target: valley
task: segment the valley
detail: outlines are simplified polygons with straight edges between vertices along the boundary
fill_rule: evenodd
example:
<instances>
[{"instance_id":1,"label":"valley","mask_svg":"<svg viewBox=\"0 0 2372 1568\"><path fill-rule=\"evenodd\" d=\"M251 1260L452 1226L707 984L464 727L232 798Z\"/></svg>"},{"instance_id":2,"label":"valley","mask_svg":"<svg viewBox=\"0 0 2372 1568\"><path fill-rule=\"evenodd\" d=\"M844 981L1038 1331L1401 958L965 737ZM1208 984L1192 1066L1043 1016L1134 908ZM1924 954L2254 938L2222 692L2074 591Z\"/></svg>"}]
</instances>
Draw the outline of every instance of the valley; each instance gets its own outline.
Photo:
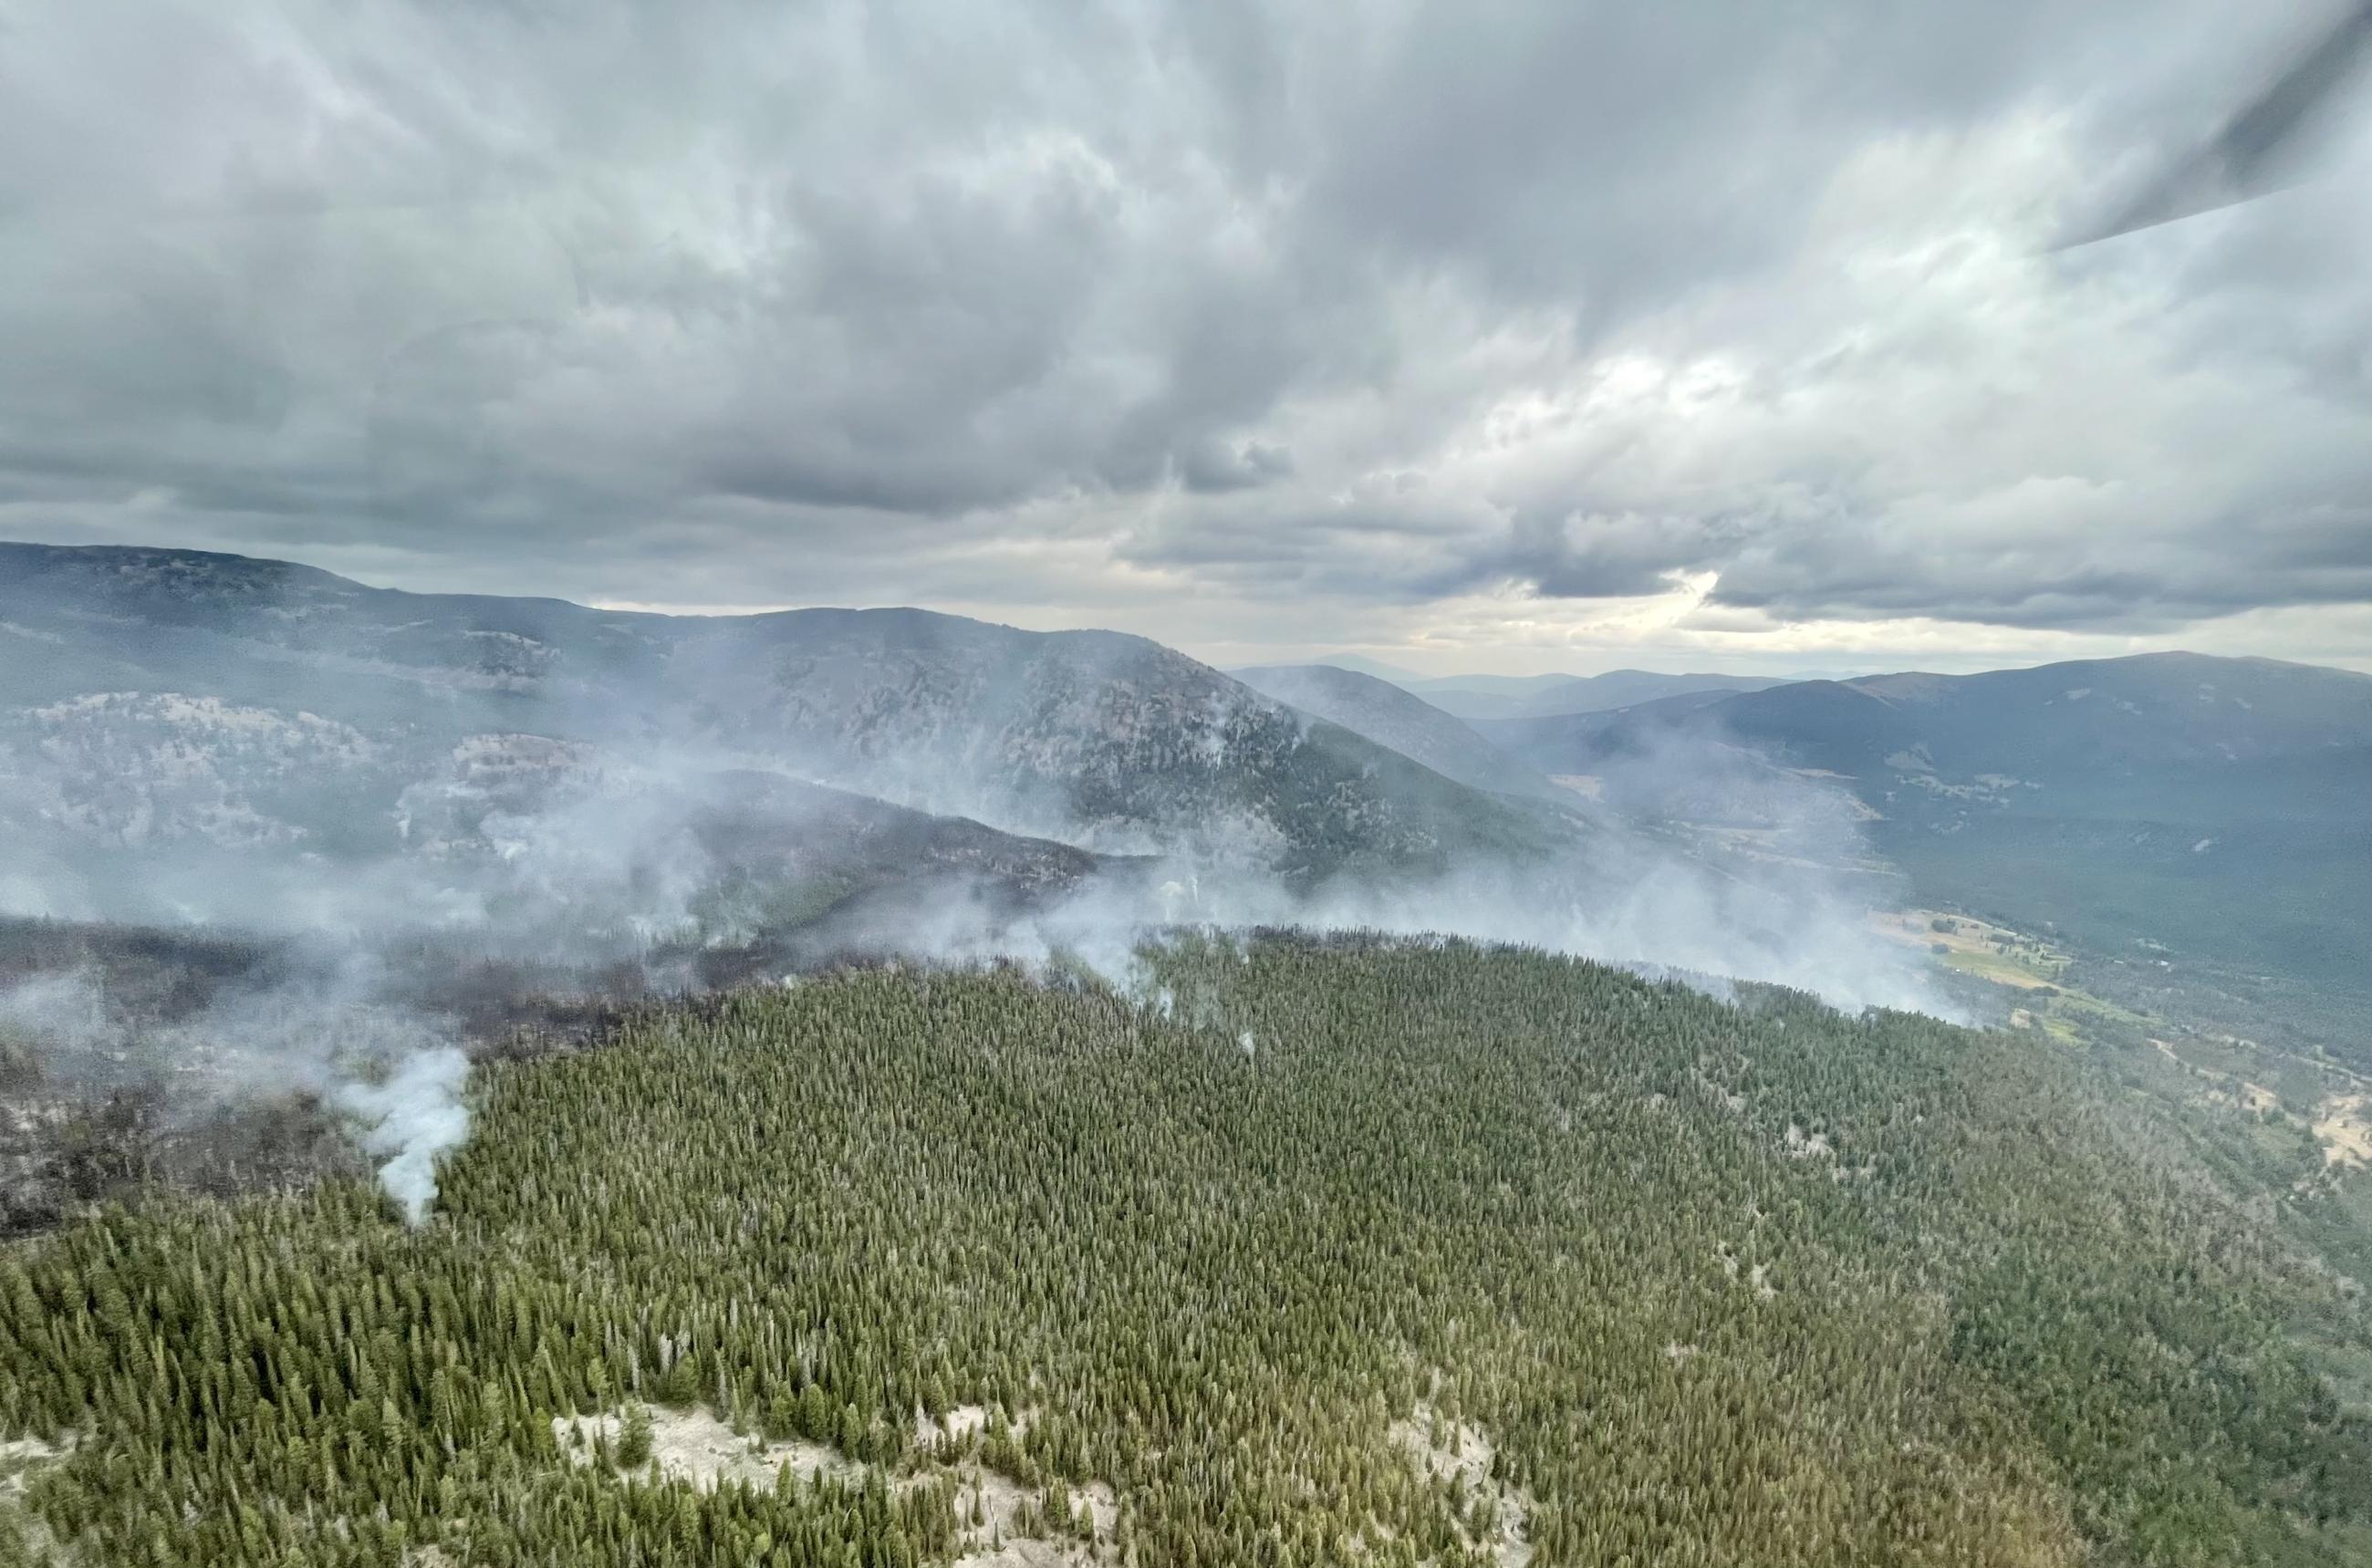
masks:
<instances>
[{"instance_id":1,"label":"valley","mask_svg":"<svg viewBox=\"0 0 2372 1568\"><path fill-rule=\"evenodd\" d=\"M1913 900L1942 904L2079 947L2101 969L2110 1001L2157 994L2174 1011L2238 1031L2271 1028L2312 1038L2369 1069L2372 1030L2372 845L2361 804L2372 796L2372 678L2335 669L2168 654L1958 677L1897 675L1668 698L1614 711L1479 724L1484 735L1544 772L1595 776L1603 798L1705 828L1769 826L1754 811L1769 786L1739 806L1703 781L1754 773L1830 783L1848 796L1859 842L1906 878ZM1676 788L1663 758L1720 758L1717 770L1695 762Z\"/></svg>"},{"instance_id":2,"label":"valley","mask_svg":"<svg viewBox=\"0 0 2372 1568\"><path fill-rule=\"evenodd\" d=\"M2309 824L2345 842L2355 687L2252 666L2153 724L2195 663L2088 671L2087 693L2126 693L2070 729L2064 672L2027 673L2007 704L1924 678L1663 690L1624 708L1471 719L1376 676L1309 666L1218 671L1139 638L1020 631L903 610L687 621L541 602L386 594L291 564L171 552L34 552L0 587L10 626L55 656L0 674L0 824L11 830L0 961L0 1560L58 1563L1033 1565L1767 1563L2345 1563L2372 1550L2372 1127L2355 993L2320 977L2357 939L2344 861L2234 896ZM2330 941L2250 970L2281 930L2241 930L2273 903ZM1597 700L1545 682L1526 702Z\"/></svg>"},{"instance_id":3,"label":"valley","mask_svg":"<svg viewBox=\"0 0 2372 1568\"><path fill-rule=\"evenodd\" d=\"M0 1568L2372 1568L2372 0L2055 6L907 0L0 2Z\"/></svg>"}]
</instances>

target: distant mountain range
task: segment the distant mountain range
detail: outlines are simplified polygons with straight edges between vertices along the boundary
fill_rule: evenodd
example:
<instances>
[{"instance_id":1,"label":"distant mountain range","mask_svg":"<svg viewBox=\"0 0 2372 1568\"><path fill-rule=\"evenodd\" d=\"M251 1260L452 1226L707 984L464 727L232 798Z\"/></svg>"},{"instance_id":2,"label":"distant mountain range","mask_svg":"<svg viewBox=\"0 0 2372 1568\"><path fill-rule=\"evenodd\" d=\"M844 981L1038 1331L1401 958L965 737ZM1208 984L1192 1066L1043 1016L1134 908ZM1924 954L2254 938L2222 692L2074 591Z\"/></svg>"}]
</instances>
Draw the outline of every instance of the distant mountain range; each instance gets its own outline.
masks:
<instances>
[{"instance_id":1,"label":"distant mountain range","mask_svg":"<svg viewBox=\"0 0 2372 1568\"><path fill-rule=\"evenodd\" d=\"M1609 779L1616 808L1643 813L1684 795L1652 764L1678 742L1719 744L1762 763L1843 784L1864 805L1870 841L1931 896L2037 926L2049 922L2127 954L2180 953L2366 990L2372 969L2372 678L2309 666L2174 653L1959 676L1908 674L1671 697L1607 713L1475 723L1479 731L1542 772Z\"/></svg>"},{"instance_id":2,"label":"distant mountain range","mask_svg":"<svg viewBox=\"0 0 2372 1568\"><path fill-rule=\"evenodd\" d=\"M1298 710L1358 733L1459 783L1495 793L1569 802L1574 796L1484 738L1454 714L1385 679L1329 664L1244 668L1231 672L1237 679Z\"/></svg>"},{"instance_id":3,"label":"distant mountain range","mask_svg":"<svg viewBox=\"0 0 2372 1568\"><path fill-rule=\"evenodd\" d=\"M1334 666L1262 667L1228 676L1144 638L1098 632L1037 633L911 609L678 618L599 610L553 600L394 593L290 563L173 550L0 547L0 909L177 918L254 911L332 926L360 900L420 918L647 933L670 922L707 932L777 931L831 911L911 923L988 905L1021 914L1097 887L1192 917L1206 874L1248 875L1289 900L1326 893L1337 916L1546 936L1574 928L1629 957L1687 948L1711 968L1743 951L1769 976L1812 971L1830 937L1790 912L1821 903L1841 935L1897 871L1920 898L2063 933L2144 963L2189 958L2372 994L2372 679L2309 667L2171 654L1959 677L1911 674L1809 682L1620 671L1591 678L1496 678L1431 696ZM1459 703L1515 705L1522 716L1460 716ZM1289 918L1292 904L1270 900L1247 918Z\"/></svg>"},{"instance_id":4,"label":"distant mountain range","mask_svg":"<svg viewBox=\"0 0 2372 1568\"><path fill-rule=\"evenodd\" d=\"M1525 855L1573 848L1583 833L1574 814L1473 788L1341 726L1299 712L1157 643L1110 633L1036 633L909 609L703 618L606 612L553 600L401 594L290 563L175 550L0 545L0 830L55 867L138 854L144 868L271 849L290 864L357 865L392 857L517 861L503 833L561 805L612 828L662 784L766 772L1001 833L1104 856L1176 854L1198 865L1256 868L1295 887L1351 874L1423 874L1480 853ZM1048 849L1003 843L988 858L1052 864ZM774 816L797 821L816 805L775 797ZM522 789L538 795L532 810L499 797Z\"/></svg>"},{"instance_id":5,"label":"distant mountain range","mask_svg":"<svg viewBox=\"0 0 2372 1568\"><path fill-rule=\"evenodd\" d=\"M1400 686L1405 689L1426 679L1415 672L1381 661L1353 654L1336 654L1310 662L1365 675Z\"/></svg>"},{"instance_id":6,"label":"distant mountain range","mask_svg":"<svg viewBox=\"0 0 2372 1568\"><path fill-rule=\"evenodd\" d=\"M1623 668L1587 677L1554 674L1511 676L1482 674L1424 677L1351 656L1320 660L1318 668L1347 668L1390 683L1459 719L1505 719L1599 712L1693 692L1755 691L1784 683L1784 678L1701 673L1675 675Z\"/></svg>"}]
</instances>

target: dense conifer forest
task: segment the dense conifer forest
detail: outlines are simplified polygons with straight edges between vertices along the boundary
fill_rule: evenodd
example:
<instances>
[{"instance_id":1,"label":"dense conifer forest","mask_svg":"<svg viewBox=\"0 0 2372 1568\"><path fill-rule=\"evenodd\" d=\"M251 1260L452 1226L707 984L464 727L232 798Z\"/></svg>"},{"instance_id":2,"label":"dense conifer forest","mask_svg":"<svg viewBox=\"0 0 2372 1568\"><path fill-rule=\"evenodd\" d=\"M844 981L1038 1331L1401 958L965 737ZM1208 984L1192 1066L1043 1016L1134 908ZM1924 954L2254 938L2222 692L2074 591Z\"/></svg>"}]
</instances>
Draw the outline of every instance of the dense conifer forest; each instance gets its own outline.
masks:
<instances>
[{"instance_id":1,"label":"dense conifer forest","mask_svg":"<svg viewBox=\"0 0 2372 1568\"><path fill-rule=\"evenodd\" d=\"M474 1131L418 1228L355 1176L227 1200L154 1192L0 1252L0 1561L110 1564L759 1564L876 1568L961 1559L1296 1568L1323 1564L2335 1564L2372 1561L2372 1422L2363 1409L2364 1307L2346 1283L2251 1220L2062 1044L1754 991L1735 1002L1523 950L1283 938L1170 946L1129 995L1088 979L877 970L643 1010L591 1046L481 1063ZM680 1461L690 1430L730 1430L746 1460L703 1479Z\"/></svg>"}]
</instances>

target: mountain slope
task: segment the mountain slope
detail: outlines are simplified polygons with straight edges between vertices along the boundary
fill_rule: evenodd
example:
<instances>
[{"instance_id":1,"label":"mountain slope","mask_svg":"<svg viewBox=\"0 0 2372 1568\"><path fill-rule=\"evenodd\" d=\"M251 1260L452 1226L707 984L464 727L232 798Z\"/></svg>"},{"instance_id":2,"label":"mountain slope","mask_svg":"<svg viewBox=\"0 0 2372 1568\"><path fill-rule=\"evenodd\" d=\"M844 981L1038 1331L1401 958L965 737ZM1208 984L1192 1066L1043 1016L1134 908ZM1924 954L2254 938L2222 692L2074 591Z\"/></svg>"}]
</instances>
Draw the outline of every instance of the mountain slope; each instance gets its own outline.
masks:
<instances>
[{"instance_id":1,"label":"mountain slope","mask_svg":"<svg viewBox=\"0 0 2372 1568\"><path fill-rule=\"evenodd\" d=\"M1400 753L1454 781L1498 793L1556 799L1564 794L1541 775L1510 757L1447 712L1383 679L1329 665L1253 667L1229 672L1238 680L1300 711L1342 726Z\"/></svg>"},{"instance_id":2,"label":"mountain slope","mask_svg":"<svg viewBox=\"0 0 2372 1568\"><path fill-rule=\"evenodd\" d=\"M1057 898L1127 867L1123 860L763 772L648 765L615 749L523 733L471 733L443 752L412 752L331 720L176 694L87 696L0 718L0 831L12 848L0 892L12 912L174 923L199 917L252 929L370 930L468 923L496 927L507 948L594 948L694 932L713 942L804 923L850 902L951 884L1006 912Z\"/></svg>"},{"instance_id":3,"label":"mountain slope","mask_svg":"<svg viewBox=\"0 0 2372 1568\"><path fill-rule=\"evenodd\" d=\"M1426 679L1414 671L1355 654L1338 654L1328 656L1313 663L1372 677L1404 688Z\"/></svg>"},{"instance_id":4,"label":"mountain slope","mask_svg":"<svg viewBox=\"0 0 2372 1568\"><path fill-rule=\"evenodd\" d=\"M601 611L554 600L400 594L290 563L178 551L0 545L0 634L41 652L0 665L0 796L17 814L73 830L80 800L123 796L102 833L164 834L361 854L400 848L398 801L479 737L530 736L700 772L751 767L1106 852L1173 852L1308 882L1348 871L1428 869L1473 852L1531 852L1572 843L1573 824L1553 813L1485 796L1334 725L1314 723L1188 657L1145 639L1107 633L1035 633L917 610L806 610L727 619Z\"/></svg>"},{"instance_id":5,"label":"mountain slope","mask_svg":"<svg viewBox=\"0 0 2372 1568\"><path fill-rule=\"evenodd\" d=\"M631 1013L597 1050L520 1051L479 1070L471 1141L439 1161L424 1224L408 1225L361 1172L244 1198L107 1204L38 1244L0 1249L0 1399L21 1484L0 1490L0 1552L38 1527L91 1563L523 1564L969 1563L1910 1565L2360 1566L2372 1520L2372 1430L2339 1370L2372 1353L2353 1291L2229 1199L2178 1135L2078 1055L2022 1037L1750 992L1741 1007L1545 955L1445 944L1188 941L1147 956L1162 1006L1005 974L864 973Z\"/></svg>"},{"instance_id":6,"label":"mountain slope","mask_svg":"<svg viewBox=\"0 0 2372 1568\"><path fill-rule=\"evenodd\" d=\"M1482 725L1482 732L1541 767L1576 772L1675 726L1713 726L1727 736L1770 748L1796 766L1851 776L1875 804L1906 789L1941 800L2041 805L2032 791L2076 792L2113 814L2137 803L2126 796L2225 796L2225 809L2356 818L2362 801L2323 787L2331 769L2342 771L2372 741L2372 677L2278 661L2164 654L1954 677L1911 673L1841 682L1801 682L1707 701L1703 694L1674 697L1614 713Z\"/></svg>"}]
</instances>

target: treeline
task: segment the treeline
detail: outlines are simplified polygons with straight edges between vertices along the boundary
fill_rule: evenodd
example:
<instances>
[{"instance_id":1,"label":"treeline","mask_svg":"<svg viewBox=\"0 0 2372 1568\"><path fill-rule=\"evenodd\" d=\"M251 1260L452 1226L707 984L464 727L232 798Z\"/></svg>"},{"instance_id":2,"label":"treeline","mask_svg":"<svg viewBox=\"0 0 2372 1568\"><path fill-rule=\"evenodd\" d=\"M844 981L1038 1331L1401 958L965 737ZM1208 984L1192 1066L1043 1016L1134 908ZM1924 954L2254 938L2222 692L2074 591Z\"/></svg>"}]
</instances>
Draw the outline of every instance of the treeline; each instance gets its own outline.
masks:
<instances>
[{"instance_id":1,"label":"treeline","mask_svg":"<svg viewBox=\"0 0 2372 1568\"><path fill-rule=\"evenodd\" d=\"M427 1226L409 1231L358 1181L228 1203L158 1197L0 1257L0 1429L77 1447L30 1475L23 1505L39 1527L105 1563L406 1563L425 1545L461 1563L904 1564L956 1556L963 1523L954 1456L916 1442L916 1414L987 1406L996 1423L971 1457L1028 1487L1110 1486L1119 1516L1094 1545L1107 1560L1216 1568L1487 1562L1519 1538L1539 1565L2353 1562L2372 1539L2372 1436L2300 1345L2296 1327L2360 1349L2361 1325L2336 1285L2262 1246L2177 1162L2137 1158L2116 1109L2044 1042L1756 992L1743 1008L1559 958L1462 945L1185 942L1157 956L1145 1001L1010 975L877 971L633 1016L606 1049L483 1068L478 1124ZM695 1487L567 1462L552 1418L640 1402L706 1407L755 1438L822 1442L869 1466L868 1480ZM1493 1444L1487 1489L1413 1463L1394 1423L1467 1423Z\"/></svg>"}]
</instances>

